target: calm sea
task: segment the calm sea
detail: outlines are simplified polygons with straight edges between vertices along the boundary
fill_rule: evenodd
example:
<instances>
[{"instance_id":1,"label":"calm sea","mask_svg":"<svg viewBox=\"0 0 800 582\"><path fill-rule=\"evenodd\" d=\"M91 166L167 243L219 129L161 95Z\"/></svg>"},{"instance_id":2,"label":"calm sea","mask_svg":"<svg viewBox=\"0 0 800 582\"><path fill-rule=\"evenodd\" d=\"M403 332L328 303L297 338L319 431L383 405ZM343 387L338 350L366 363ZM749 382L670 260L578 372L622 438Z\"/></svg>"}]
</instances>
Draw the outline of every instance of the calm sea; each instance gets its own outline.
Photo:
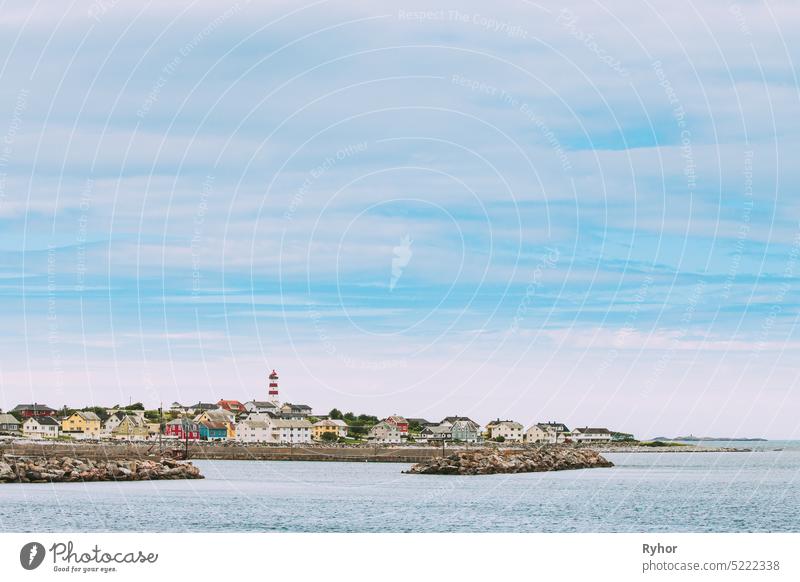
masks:
<instances>
[{"instance_id":1,"label":"calm sea","mask_svg":"<svg viewBox=\"0 0 800 582\"><path fill-rule=\"evenodd\" d=\"M762 449L751 453L639 453L606 455L617 465L613 468L547 473L463 477L403 475L404 464L235 461L197 461L207 479L195 481L37 485L10 484L0 486L0 531L85 531L228 532L251 531L308 532L502 532L759 531L800 532L800 443L771 441L764 443L725 443Z\"/></svg>"}]
</instances>

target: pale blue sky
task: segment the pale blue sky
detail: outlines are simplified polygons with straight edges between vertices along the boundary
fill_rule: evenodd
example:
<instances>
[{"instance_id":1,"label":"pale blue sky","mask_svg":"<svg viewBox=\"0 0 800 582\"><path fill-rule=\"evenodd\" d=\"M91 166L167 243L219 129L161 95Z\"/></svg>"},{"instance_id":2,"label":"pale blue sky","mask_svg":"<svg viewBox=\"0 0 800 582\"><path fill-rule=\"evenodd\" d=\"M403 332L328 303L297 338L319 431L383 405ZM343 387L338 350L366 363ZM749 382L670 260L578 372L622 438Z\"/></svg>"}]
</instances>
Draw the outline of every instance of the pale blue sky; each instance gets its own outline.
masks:
<instances>
[{"instance_id":1,"label":"pale blue sky","mask_svg":"<svg viewBox=\"0 0 800 582\"><path fill-rule=\"evenodd\" d=\"M579 3L571 7L523 2L432 4L333 2L297 3L135 2L99 1L3 6L0 34L0 296L5 331L0 338L0 407L34 399L55 406L142 400L148 403L265 397L267 370L279 369L285 399L366 412L438 418L451 414L598 425L649 435L695 434L796 437L798 312L800 102L796 72L800 10L791 2Z\"/></svg>"}]
</instances>

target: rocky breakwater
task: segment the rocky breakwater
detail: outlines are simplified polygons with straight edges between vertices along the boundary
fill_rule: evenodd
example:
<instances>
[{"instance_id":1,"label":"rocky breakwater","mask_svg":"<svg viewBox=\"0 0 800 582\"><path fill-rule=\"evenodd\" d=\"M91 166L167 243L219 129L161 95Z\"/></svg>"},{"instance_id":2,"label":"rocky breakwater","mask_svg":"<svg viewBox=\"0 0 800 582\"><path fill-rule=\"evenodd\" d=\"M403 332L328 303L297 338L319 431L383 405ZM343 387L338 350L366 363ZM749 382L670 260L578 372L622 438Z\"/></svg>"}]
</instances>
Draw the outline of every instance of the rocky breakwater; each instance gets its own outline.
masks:
<instances>
[{"instance_id":1,"label":"rocky breakwater","mask_svg":"<svg viewBox=\"0 0 800 582\"><path fill-rule=\"evenodd\" d=\"M421 474L464 475L485 475L503 473L516 473L554 471L603 467L613 467L612 463L593 450L558 446L547 446L533 449L484 449L455 453L448 456L434 458L414 465L404 473Z\"/></svg>"},{"instance_id":2,"label":"rocky breakwater","mask_svg":"<svg viewBox=\"0 0 800 582\"><path fill-rule=\"evenodd\" d=\"M4 456L0 462L0 483L45 483L115 481L137 481L187 479L202 479L199 469L190 463L164 459L142 460L108 460L94 461L87 459L76 459L67 457L55 458L41 458Z\"/></svg>"}]
</instances>

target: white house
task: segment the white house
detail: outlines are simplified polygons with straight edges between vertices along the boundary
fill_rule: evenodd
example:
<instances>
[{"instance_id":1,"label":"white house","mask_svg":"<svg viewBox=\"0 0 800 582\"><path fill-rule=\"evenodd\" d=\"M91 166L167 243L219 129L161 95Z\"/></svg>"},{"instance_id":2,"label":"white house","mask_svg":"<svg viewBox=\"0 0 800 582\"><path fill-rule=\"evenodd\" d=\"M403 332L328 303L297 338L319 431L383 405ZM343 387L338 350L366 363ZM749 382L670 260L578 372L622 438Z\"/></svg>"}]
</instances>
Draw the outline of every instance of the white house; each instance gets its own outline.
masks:
<instances>
[{"instance_id":1,"label":"white house","mask_svg":"<svg viewBox=\"0 0 800 582\"><path fill-rule=\"evenodd\" d=\"M397 444L401 443L401 434L397 426L384 421L375 425L369 430L367 438L370 442L378 443Z\"/></svg>"},{"instance_id":2,"label":"white house","mask_svg":"<svg viewBox=\"0 0 800 582\"><path fill-rule=\"evenodd\" d=\"M57 438L60 433L60 423L55 419L48 416L41 416L37 417L29 417L23 424L23 436L32 439Z\"/></svg>"},{"instance_id":3,"label":"white house","mask_svg":"<svg viewBox=\"0 0 800 582\"><path fill-rule=\"evenodd\" d=\"M453 438L452 425L448 423L444 423L437 425L427 426L423 428L417 440L421 442L440 442L443 440L450 440Z\"/></svg>"},{"instance_id":4,"label":"white house","mask_svg":"<svg viewBox=\"0 0 800 582\"><path fill-rule=\"evenodd\" d=\"M520 423L509 420L502 421L498 419L487 424L486 428L488 434L488 438L493 439L503 438L507 442L522 442L524 438L523 427Z\"/></svg>"},{"instance_id":5,"label":"white house","mask_svg":"<svg viewBox=\"0 0 800 582\"><path fill-rule=\"evenodd\" d=\"M240 442L249 443L262 443L275 442L273 439L273 430L272 419L267 415L251 414L248 418L237 423L235 440Z\"/></svg>"},{"instance_id":6,"label":"white house","mask_svg":"<svg viewBox=\"0 0 800 582\"><path fill-rule=\"evenodd\" d=\"M266 401L260 401L252 400L244 403L245 410L249 413L253 413L262 414L266 413L279 414L279 407L277 403Z\"/></svg>"},{"instance_id":7,"label":"white house","mask_svg":"<svg viewBox=\"0 0 800 582\"><path fill-rule=\"evenodd\" d=\"M311 431L312 425L309 421L303 420L271 419L272 433L273 442L297 444L310 443L312 440Z\"/></svg>"},{"instance_id":8,"label":"white house","mask_svg":"<svg viewBox=\"0 0 800 582\"><path fill-rule=\"evenodd\" d=\"M576 442L603 443L612 441L612 436L609 430L605 428L594 428L585 427L573 429L571 438Z\"/></svg>"},{"instance_id":9,"label":"white house","mask_svg":"<svg viewBox=\"0 0 800 582\"><path fill-rule=\"evenodd\" d=\"M122 412L116 412L109 416L103 423L101 430L101 437L106 437L110 438L114 429L118 427L122 420L126 415Z\"/></svg>"},{"instance_id":10,"label":"white house","mask_svg":"<svg viewBox=\"0 0 800 582\"><path fill-rule=\"evenodd\" d=\"M562 443L572 437L572 432L562 423L549 422L547 423L538 423L530 427L526 432L525 438L526 442L551 444Z\"/></svg>"},{"instance_id":11,"label":"white house","mask_svg":"<svg viewBox=\"0 0 800 582\"><path fill-rule=\"evenodd\" d=\"M456 420L450 427L452 440L470 443L482 442L481 428L478 424L471 420L467 419L468 420Z\"/></svg>"},{"instance_id":12,"label":"white house","mask_svg":"<svg viewBox=\"0 0 800 582\"><path fill-rule=\"evenodd\" d=\"M530 443L551 443L556 441L551 439L551 433L538 424L535 424L528 428L525 434L524 441Z\"/></svg>"},{"instance_id":13,"label":"white house","mask_svg":"<svg viewBox=\"0 0 800 582\"><path fill-rule=\"evenodd\" d=\"M397 427L401 434L401 436L408 436L408 429L409 421L404 417L395 414L390 416L385 419L384 421Z\"/></svg>"}]
</instances>

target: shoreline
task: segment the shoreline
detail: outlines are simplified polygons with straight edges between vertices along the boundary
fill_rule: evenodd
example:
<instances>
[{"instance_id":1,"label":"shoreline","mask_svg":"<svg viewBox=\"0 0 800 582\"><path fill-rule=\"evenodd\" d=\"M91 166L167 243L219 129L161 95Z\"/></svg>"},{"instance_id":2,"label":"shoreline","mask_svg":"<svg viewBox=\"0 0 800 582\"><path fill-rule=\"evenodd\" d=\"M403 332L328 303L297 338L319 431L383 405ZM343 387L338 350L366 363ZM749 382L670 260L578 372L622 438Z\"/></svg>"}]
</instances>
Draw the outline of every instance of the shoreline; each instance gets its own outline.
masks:
<instances>
[{"instance_id":1,"label":"shoreline","mask_svg":"<svg viewBox=\"0 0 800 582\"><path fill-rule=\"evenodd\" d=\"M247 460L280 461L357 462L418 463L442 456L442 447L415 445L262 445L229 443L190 443L188 447L188 460ZM158 442L129 443L125 442L81 443L47 442L37 443L8 442L0 444L0 456L7 455L34 457L77 457L105 460L118 458L135 459L171 458L184 459L184 446L171 442L159 448ZM691 445L655 447L620 443L613 445L566 445L576 450L589 449L602 453L678 453L761 452L757 449L729 447L715 447ZM444 450L445 455L461 452L496 449L521 451L565 445L554 445L501 446L490 445L449 445Z\"/></svg>"}]
</instances>

